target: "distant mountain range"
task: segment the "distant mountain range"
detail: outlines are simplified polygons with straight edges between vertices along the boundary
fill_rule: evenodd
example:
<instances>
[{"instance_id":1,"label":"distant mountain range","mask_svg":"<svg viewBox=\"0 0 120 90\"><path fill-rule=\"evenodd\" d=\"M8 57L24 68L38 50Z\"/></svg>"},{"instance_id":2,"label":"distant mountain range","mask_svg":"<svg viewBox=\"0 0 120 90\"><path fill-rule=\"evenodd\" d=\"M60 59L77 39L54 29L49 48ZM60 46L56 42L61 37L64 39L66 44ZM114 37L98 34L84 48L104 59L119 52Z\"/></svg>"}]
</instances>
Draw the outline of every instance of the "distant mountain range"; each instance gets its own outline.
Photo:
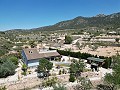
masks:
<instances>
[{"instance_id":1,"label":"distant mountain range","mask_svg":"<svg viewBox=\"0 0 120 90\"><path fill-rule=\"evenodd\" d=\"M58 30L73 29L79 29L92 27L103 28L107 29L111 28L116 29L116 28L120 28L120 12L118 13L116 13L108 15L101 14L91 17L85 17L79 16L71 20L63 21L60 22L50 26L40 27L41 28L27 29L31 31L31 30L34 31L32 30L37 31L46 30L50 31L48 30ZM22 30L24 29L20 29L18 31ZM17 30L13 30L11 31L15 31Z\"/></svg>"}]
</instances>

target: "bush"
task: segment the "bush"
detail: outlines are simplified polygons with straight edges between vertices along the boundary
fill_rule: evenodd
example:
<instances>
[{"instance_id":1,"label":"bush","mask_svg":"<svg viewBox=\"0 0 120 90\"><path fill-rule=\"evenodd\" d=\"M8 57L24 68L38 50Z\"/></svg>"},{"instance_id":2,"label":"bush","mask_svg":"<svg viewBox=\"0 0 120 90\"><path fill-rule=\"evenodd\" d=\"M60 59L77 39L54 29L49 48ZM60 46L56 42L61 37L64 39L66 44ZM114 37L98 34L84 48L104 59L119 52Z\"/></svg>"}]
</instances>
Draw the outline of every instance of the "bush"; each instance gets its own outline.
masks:
<instances>
[{"instance_id":1,"label":"bush","mask_svg":"<svg viewBox=\"0 0 120 90\"><path fill-rule=\"evenodd\" d=\"M70 74L69 82L70 80L70 82L74 82L75 80L75 76L72 74Z\"/></svg>"},{"instance_id":2,"label":"bush","mask_svg":"<svg viewBox=\"0 0 120 90\"><path fill-rule=\"evenodd\" d=\"M102 67L107 69L108 68L111 66L111 58L106 58L105 62Z\"/></svg>"},{"instance_id":3,"label":"bush","mask_svg":"<svg viewBox=\"0 0 120 90\"><path fill-rule=\"evenodd\" d=\"M97 90L111 90L111 86L110 88L109 86L100 84L101 85L97 85Z\"/></svg>"},{"instance_id":4,"label":"bush","mask_svg":"<svg viewBox=\"0 0 120 90\"><path fill-rule=\"evenodd\" d=\"M26 72L22 72L21 74L25 76L27 75Z\"/></svg>"},{"instance_id":5,"label":"bush","mask_svg":"<svg viewBox=\"0 0 120 90\"><path fill-rule=\"evenodd\" d=\"M27 65L25 64L22 65L22 69L25 73L27 70Z\"/></svg>"},{"instance_id":6,"label":"bush","mask_svg":"<svg viewBox=\"0 0 120 90\"><path fill-rule=\"evenodd\" d=\"M57 85L53 86L53 89L56 90L67 90L66 87L65 87L62 85L55 86Z\"/></svg>"},{"instance_id":7,"label":"bush","mask_svg":"<svg viewBox=\"0 0 120 90\"><path fill-rule=\"evenodd\" d=\"M65 44L71 44L72 42L72 38L69 36L65 36Z\"/></svg>"},{"instance_id":8,"label":"bush","mask_svg":"<svg viewBox=\"0 0 120 90\"><path fill-rule=\"evenodd\" d=\"M59 75L63 74L62 73L61 69L60 71L59 69Z\"/></svg>"},{"instance_id":9,"label":"bush","mask_svg":"<svg viewBox=\"0 0 120 90\"><path fill-rule=\"evenodd\" d=\"M6 86L0 86L0 90L7 90Z\"/></svg>"},{"instance_id":10,"label":"bush","mask_svg":"<svg viewBox=\"0 0 120 90\"><path fill-rule=\"evenodd\" d=\"M15 74L15 70L17 66L13 64L13 62L9 60L5 59L5 61L4 59L1 65L0 63L0 78L3 78L8 76L11 75Z\"/></svg>"},{"instance_id":11,"label":"bush","mask_svg":"<svg viewBox=\"0 0 120 90\"><path fill-rule=\"evenodd\" d=\"M16 65L18 65L18 58L14 56L10 56L12 57L9 57L9 61L10 60Z\"/></svg>"},{"instance_id":12,"label":"bush","mask_svg":"<svg viewBox=\"0 0 120 90\"><path fill-rule=\"evenodd\" d=\"M54 77L50 79L49 78L41 84L43 85L41 86L46 86L44 87L50 86L50 87L55 85L58 81L56 77Z\"/></svg>"}]
</instances>

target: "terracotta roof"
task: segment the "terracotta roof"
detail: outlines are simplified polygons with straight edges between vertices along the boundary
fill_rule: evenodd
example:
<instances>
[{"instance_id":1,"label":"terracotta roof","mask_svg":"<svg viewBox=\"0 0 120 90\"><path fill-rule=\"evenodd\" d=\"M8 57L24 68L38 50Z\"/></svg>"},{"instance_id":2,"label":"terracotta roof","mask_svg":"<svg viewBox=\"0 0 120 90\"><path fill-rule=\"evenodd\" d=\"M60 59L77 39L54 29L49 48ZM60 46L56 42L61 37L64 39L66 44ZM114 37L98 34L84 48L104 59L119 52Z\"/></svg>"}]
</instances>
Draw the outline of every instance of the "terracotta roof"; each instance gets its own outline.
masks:
<instances>
[{"instance_id":1,"label":"terracotta roof","mask_svg":"<svg viewBox=\"0 0 120 90\"><path fill-rule=\"evenodd\" d=\"M55 50L42 51L38 51L40 50L36 48L27 49L29 48L25 49L23 49L24 52L27 58L27 60L37 59L41 58L45 58L55 56L59 56L60 54Z\"/></svg>"}]
</instances>

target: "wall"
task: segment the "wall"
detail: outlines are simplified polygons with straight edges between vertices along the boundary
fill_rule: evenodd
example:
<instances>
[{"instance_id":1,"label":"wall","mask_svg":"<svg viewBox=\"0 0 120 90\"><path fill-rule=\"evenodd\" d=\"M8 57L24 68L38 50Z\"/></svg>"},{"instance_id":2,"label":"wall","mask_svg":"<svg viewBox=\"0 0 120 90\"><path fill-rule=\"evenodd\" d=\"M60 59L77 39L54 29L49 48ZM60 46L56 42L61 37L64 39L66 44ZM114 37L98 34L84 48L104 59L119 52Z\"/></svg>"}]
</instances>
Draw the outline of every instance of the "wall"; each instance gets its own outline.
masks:
<instances>
[{"instance_id":1,"label":"wall","mask_svg":"<svg viewBox=\"0 0 120 90\"><path fill-rule=\"evenodd\" d=\"M39 65L39 59L36 59L32 60L28 60L28 67L33 67Z\"/></svg>"},{"instance_id":2,"label":"wall","mask_svg":"<svg viewBox=\"0 0 120 90\"><path fill-rule=\"evenodd\" d=\"M22 49L22 54L21 52L22 57L22 61L27 65L27 58L23 50Z\"/></svg>"}]
</instances>

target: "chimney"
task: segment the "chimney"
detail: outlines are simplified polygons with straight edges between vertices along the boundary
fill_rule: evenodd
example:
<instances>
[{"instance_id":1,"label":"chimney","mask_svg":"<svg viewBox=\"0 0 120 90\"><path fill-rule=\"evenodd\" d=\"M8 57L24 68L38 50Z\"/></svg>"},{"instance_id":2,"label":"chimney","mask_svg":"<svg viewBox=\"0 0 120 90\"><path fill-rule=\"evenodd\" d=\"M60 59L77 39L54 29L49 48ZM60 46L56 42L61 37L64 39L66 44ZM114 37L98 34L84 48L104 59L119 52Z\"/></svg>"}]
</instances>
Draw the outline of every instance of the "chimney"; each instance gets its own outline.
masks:
<instances>
[{"instance_id":1,"label":"chimney","mask_svg":"<svg viewBox=\"0 0 120 90\"><path fill-rule=\"evenodd\" d=\"M32 53L32 51L29 51L29 53Z\"/></svg>"}]
</instances>

